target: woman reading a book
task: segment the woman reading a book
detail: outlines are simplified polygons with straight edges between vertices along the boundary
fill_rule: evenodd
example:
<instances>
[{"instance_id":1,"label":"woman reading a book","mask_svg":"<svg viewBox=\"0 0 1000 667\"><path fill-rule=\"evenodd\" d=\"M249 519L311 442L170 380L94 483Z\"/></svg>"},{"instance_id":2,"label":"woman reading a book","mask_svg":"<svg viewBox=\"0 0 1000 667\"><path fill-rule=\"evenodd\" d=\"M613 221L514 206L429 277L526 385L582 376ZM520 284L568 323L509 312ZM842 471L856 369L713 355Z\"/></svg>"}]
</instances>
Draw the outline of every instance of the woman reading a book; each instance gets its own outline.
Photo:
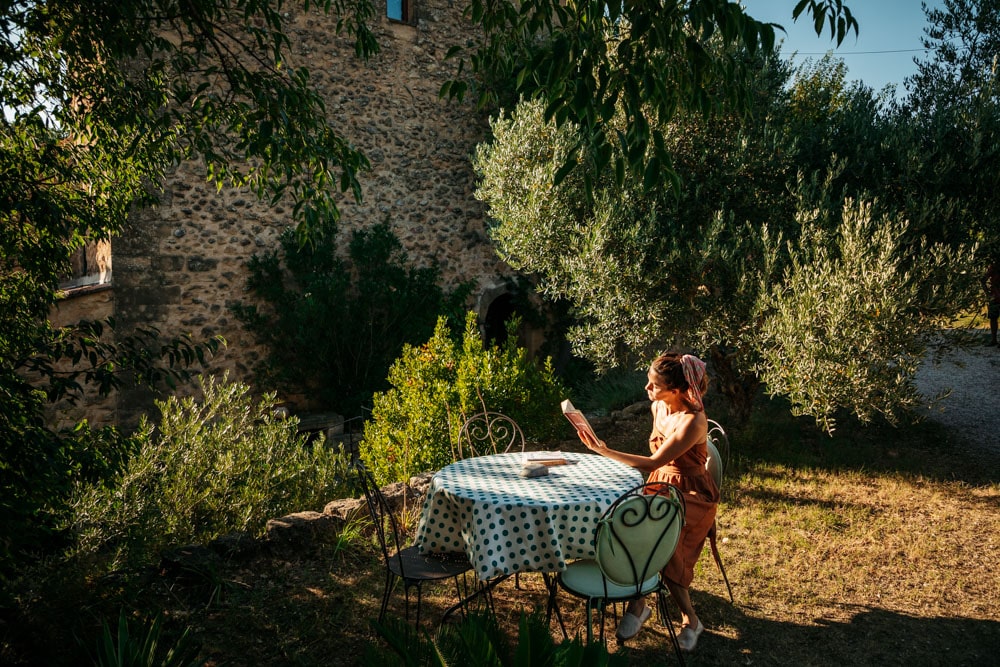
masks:
<instances>
[{"instance_id":1,"label":"woman reading a book","mask_svg":"<svg viewBox=\"0 0 1000 667\"><path fill-rule=\"evenodd\" d=\"M707 535L714 522L720 492L705 466L707 458L707 418L704 411L703 395L707 389L706 365L695 356L666 353L654 360L648 371L647 393L652 403L653 429L649 440L650 456L635 455L608 448L605 442L579 429L578 434L589 450L648 473L648 482L665 482L678 488L684 495L686 511L680 542L670 561L661 574L682 615L682 627L678 640L682 650L693 651L704 627L692 605L689 590L695 563L700 555ZM637 635L651 611L643 599L631 601L616 633L620 641Z\"/></svg>"}]
</instances>

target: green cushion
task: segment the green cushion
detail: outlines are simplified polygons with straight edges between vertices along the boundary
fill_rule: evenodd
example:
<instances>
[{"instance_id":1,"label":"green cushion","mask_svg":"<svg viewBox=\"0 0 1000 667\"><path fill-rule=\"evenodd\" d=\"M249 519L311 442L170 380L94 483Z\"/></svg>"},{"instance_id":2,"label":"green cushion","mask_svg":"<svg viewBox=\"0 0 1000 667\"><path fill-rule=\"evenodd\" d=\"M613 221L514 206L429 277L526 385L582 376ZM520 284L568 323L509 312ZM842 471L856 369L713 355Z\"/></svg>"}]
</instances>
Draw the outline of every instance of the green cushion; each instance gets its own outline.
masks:
<instances>
[{"instance_id":1,"label":"green cushion","mask_svg":"<svg viewBox=\"0 0 1000 667\"><path fill-rule=\"evenodd\" d=\"M582 597L591 598L605 598L605 580L607 588L607 599L626 599L650 593L656 590L659 583L659 574L657 573L643 582L639 588L635 586L622 586L604 578L596 561L587 559L573 562L560 575L562 585L571 592Z\"/></svg>"},{"instance_id":2,"label":"green cushion","mask_svg":"<svg viewBox=\"0 0 1000 667\"><path fill-rule=\"evenodd\" d=\"M635 589L638 583L655 577L670 559L679 541L683 522L683 515L679 501L675 498L662 495L636 495L626 499L618 504L610 517L602 521L598 529L595 543L596 559L606 577L615 583Z\"/></svg>"}]
</instances>

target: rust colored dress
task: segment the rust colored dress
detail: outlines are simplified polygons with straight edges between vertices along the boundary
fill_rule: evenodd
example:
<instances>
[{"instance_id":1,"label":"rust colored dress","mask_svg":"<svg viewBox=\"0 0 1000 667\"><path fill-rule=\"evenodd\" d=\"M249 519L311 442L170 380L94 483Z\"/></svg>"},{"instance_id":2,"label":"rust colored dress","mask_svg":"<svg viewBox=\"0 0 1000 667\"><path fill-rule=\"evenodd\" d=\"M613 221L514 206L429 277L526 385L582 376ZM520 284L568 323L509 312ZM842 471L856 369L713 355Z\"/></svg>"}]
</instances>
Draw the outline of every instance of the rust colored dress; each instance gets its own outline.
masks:
<instances>
[{"instance_id":1,"label":"rust colored dress","mask_svg":"<svg viewBox=\"0 0 1000 667\"><path fill-rule=\"evenodd\" d=\"M689 449L677 459L653 471L648 478L647 482L664 482L675 486L682 492L685 503L685 522L677 549L661 574L668 580L685 588L689 587L693 578L694 566L702 551L706 537L714 522L720 494L713 477L706 469L707 453L706 441L702 441ZM665 438L654 426L650 441L658 446Z\"/></svg>"}]
</instances>

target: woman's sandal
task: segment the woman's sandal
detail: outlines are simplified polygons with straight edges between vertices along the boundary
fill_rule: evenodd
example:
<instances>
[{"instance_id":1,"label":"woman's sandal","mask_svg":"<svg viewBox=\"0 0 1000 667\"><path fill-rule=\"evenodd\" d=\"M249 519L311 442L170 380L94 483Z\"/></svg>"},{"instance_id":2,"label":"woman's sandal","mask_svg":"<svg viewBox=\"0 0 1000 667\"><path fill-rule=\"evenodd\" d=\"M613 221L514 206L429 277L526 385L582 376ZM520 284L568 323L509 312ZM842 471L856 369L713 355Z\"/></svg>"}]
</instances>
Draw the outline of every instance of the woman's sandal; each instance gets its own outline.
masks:
<instances>
[{"instance_id":1,"label":"woman's sandal","mask_svg":"<svg viewBox=\"0 0 1000 667\"><path fill-rule=\"evenodd\" d=\"M638 616L629 612L624 614L616 632L616 636L619 641L624 641L633 637L638 634L641 629L643 624L651 615L651 608L647 605Z\"/></svg>"},{"instance_id":2,"label":"woman's sandal","mask_svg":"<svg viewBox=\"0 0 1000 667\"><path fill-rule=\"evenodd\" d=\"M682 628L678 636L678 644L681 650L685 652L692 652L695 648L700 634L704 631L704 627L700 620L696 627L686 626Z\"/></svg>"}]
</instances>

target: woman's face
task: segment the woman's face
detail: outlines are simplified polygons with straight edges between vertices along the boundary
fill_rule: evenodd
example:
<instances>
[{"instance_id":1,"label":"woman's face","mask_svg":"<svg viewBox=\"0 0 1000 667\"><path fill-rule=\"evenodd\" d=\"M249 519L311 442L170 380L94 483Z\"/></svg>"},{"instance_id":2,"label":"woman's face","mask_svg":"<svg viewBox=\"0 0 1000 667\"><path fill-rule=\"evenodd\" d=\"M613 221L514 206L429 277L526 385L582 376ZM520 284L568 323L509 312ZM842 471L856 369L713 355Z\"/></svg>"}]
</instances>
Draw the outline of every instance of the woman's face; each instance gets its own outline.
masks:
<instances>
[{"instance_id":1,"label":"woman's face","mask_svg":"<svg viewBox=\"0 0 1000 667\"><path fill-rule=\"evenodd\" d=\"M662 378L651 367L647 374L648 381L645 387L648 396L651 401L665 401L672 397L672 395L679 392L675 389L668 389L665 385Z\"/></svg>"}]
</instances>

